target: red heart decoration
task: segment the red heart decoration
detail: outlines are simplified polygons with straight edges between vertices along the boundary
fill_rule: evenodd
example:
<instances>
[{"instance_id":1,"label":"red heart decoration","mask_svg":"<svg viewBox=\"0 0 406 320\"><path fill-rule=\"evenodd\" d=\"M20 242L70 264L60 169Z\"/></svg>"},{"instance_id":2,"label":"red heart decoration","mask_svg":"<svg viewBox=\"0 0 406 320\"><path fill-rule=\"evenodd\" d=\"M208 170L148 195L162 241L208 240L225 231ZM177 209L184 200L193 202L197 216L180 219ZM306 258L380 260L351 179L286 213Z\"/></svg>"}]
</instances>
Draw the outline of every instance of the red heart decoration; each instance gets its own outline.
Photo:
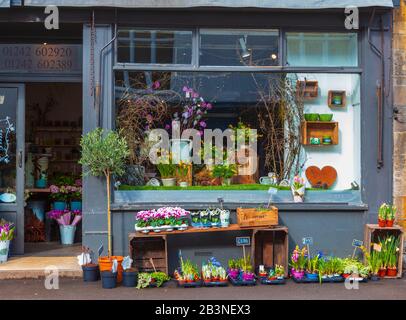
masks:
<instances>
[{"instance_id":1,"label":"red heart decoration","mask_svg":"<svg viewBox=\"0 0 406 320\"><path fill-rule=\"evenodd\" d=\"M337 178L337 172L335 168L331 166L327 166L323 167L320 171L320 168L316 166L311 166L306 169L305 175L306 173L306 177L313 188L318 188L329 189L335 182Z\"/></svg>"}]
</instances>

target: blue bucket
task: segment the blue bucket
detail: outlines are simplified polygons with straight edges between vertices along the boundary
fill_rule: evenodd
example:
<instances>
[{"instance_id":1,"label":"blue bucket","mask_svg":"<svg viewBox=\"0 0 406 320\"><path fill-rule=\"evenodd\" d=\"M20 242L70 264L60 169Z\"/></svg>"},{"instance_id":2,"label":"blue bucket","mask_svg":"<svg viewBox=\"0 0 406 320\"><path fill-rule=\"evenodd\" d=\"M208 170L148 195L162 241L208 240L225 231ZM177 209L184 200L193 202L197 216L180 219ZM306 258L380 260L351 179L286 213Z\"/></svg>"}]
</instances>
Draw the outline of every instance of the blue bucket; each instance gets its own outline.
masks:
<instances>
[{"instance_id":1,"label":"blue bucket","mask_svg":"<svg viewBox=\"0 0 406 320\"><path fill-rule=\"evenodd\" d=\"M102 287L106 289L111 289L116 287L117 285L117 272L114 273L109 271L105 271L101 272Z\"/></svg>"},{"instance_id":2,"label":"blue bucket","mask_svg":"<svg viewBox=\"0 0 406 320\"><path fill-rule=\"evenodd\" d=\"M60 229L61 243L64 245L72 245L74 242L75 233L76 229L76 226L68 225L59 225Z\"/></svg>"},{"instance_id":3,"label":"blue bucket","mask_svg":"<svg viewBox=\"0 0 406 320\"><path fill-rule=\"evenodd\" d=\"M54 201L53 204L53 208L54 210L58 210L62 211L66 209L66 202L62 201Z\"/></svg>"},{"instance_id":4,"label":"blue bucket","mask_svg":"<svg viewBox=\"0 0 406 320\"><path fill-rule=\"evenodd\" d=\"M75 210L81 211L82 209L82 201L71 201L70 204L70 209L73 211L77 211Z\"/></svg>"}]
</instances>

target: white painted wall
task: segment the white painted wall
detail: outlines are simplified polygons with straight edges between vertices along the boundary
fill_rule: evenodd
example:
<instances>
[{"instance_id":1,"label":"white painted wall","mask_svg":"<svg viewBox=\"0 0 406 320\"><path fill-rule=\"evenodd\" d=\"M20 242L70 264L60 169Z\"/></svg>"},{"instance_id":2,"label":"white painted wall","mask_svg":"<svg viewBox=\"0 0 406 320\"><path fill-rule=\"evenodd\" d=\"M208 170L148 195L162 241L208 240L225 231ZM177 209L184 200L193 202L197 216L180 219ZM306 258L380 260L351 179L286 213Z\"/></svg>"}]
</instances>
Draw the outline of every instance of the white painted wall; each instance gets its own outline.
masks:
<instances>
[{"instance_id":1,"label":"white painted wall","mask_svg":"<svg viewBox=\"0 0 406 320\"><path fill-rule=\"evenodd\" d=\"M333 166L337 171L337 180L332 189L337 190L349 189L352 181L356 181L360 186L361 182L361 163L360 128L361 124L360 113L360 79L359 75L344 74L298 74L299 80L317 80L319 83L319 95L317 99L305 102L305 113L334 113L333 121L339 121L339 144L335 146L317 147L319 146L304 146L306 162L302 174L305 178L305 171L307 167L314 165L320 168L327 165ZM347 102L345 108L328 108L328 90L346 90Z\"/></svg>"}]
</instances>

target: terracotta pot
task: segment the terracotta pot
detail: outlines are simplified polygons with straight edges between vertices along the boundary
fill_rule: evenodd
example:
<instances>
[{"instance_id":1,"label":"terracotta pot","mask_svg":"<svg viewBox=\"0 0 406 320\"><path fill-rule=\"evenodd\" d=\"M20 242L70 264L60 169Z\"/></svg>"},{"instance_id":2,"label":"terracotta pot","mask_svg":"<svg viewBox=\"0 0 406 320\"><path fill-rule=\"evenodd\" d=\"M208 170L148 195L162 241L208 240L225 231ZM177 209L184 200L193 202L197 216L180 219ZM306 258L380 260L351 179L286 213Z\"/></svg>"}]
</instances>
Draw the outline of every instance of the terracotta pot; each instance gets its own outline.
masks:
<instances>
[{"instance_id":1,"label":"terracotta pot","mask_svg":"<svg viewBox=\"0 0 406 320\"><path fill-rule=\"evenodd\" d=\"M392 277L396 277L397 275L397 268L388 268L387 271L386 275Z\"/></svg>"},{"instance_id":2,"label":"terracotta pot","mask_svg":"<svg viewBox=\"0 0 406 320\"><path fill-rule=\"evenodd\" d=\"M386 227L386 220L380 219L378 219L378 223L379 227Z\"/></svg>"},{"instance_id":3,"label":"terracotta pot","mask_svg":"<svg viewBox=\"0 0 406 320\"><path fill-rule=\"evenodd\" d=\"M121 282L122 280L122 275L123 269L121 264L123 260L123 257L121 256L112 256L110 257L99 257L99 260L98 258L100 272L106 271L110 271L111 273L112 266L112 262L115 258L116 259L118 263L117 270L117 282Z\"/></svg>"},{"instance_id":4,"label":"terracotta pot","mask_svg":"<svg viewBox=\"0 0 406 320\"><path fill-rule=\"evenodd\" d=\"M382 278L386 276L387 270L386 268L381 268L380 270L379 268L378 275L378 276Z\"/></svg>"},{"instance_id":5,"label":"terracotta pot","mask_svg":"<svg viewBox=\"0 0 406 320\"><path fill-rule=\"evenodd\" d=\"M386 220L386 227L393 227L394 221L395 220Z\"/></svg>"}]
</instances>

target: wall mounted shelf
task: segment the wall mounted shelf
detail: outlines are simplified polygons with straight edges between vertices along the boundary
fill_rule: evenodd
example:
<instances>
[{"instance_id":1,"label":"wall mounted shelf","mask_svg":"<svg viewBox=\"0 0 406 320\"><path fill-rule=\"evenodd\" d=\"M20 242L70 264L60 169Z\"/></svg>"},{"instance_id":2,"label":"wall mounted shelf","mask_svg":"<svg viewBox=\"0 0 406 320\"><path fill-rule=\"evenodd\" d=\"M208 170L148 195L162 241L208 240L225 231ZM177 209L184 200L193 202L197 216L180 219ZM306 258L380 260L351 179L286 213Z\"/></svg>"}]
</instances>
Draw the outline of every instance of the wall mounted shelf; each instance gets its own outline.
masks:
<instances>
[{"instance_id":1,"label":"wall mounted shelf","mask_svg":"<svg viewBox=\"0 0 406 320\"><path fill-rule=\"evenodd\" d=\"M298 80L296 83L296 92L297 98L300 98L304 100L310 100L314 99L318 97L318 81L310 80L303 80L305 81Z\"/></svg>"},{"instance_id":2,"label":"wall mounted shelf","mask_svg":"<svg viewBox=\"0 0 406 320\"><path fill-rule=\"evenodd\" d=\"M330 90L328 93L328 105L330 108L333 107L337 107L342 108L346 106L346 91L334 90Z\"/></svg>"},{"instance_id":3,"label":"wall mounted shelf","mask_svg":"<svg viewBox=\"0 0 406 320\"><path fill-rule=\"evenodd\" d=\"M309 121L304 121L301 123L302 137L302 144L305 145L318 146L322 147L334 145L338 145L339 141L339 127L338 122ZM322 144L323 136L330 136L332 141L331 144ZM320 144L311 144L310 141L311 138L320 138Z\"/></svg>"}]
</instances>

